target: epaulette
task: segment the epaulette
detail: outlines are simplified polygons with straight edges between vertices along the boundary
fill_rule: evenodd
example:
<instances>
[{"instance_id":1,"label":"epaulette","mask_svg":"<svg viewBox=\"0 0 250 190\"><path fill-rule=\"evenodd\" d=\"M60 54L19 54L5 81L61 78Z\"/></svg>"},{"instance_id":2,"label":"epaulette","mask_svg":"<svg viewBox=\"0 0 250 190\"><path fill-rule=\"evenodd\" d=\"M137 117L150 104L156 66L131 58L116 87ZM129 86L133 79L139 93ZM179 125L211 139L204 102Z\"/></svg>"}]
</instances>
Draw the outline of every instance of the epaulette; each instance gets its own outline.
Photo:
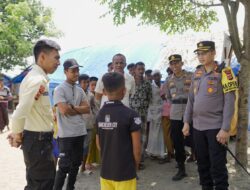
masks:
<instances>
[{"instance_id":1,"label":"epaulette","mask_svg":"<svg viewBox=\"0 0 250 190\"><path fill-rule=\"evenodd\" d=\"M217 67L215 68L215 72L219 73L223 72L222 71L225 67L225 63L224 60L221 64L217 64Z\"/></svg>"}]
</instances>

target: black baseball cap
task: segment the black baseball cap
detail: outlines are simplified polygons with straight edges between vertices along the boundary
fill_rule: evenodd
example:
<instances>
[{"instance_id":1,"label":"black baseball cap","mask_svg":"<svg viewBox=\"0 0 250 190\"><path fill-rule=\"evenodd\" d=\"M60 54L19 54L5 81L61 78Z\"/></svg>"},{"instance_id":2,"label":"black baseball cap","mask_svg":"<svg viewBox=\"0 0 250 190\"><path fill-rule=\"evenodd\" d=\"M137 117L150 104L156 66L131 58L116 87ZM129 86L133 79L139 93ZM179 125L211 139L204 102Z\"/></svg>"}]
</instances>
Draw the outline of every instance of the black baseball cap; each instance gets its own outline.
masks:
<instances>
[{"instance_id":1,"label":"black baseball cap","mask_svg":"<svg viewBox=\"0 0 250 190\"><path fill-rule=\"evenodd\" d=\"M79 65L75 59L67 59L64 63L63 65L64 69L64 70L76 68L83 67Z\"/></svg>"},{"instance_id":2,"label":"black baseball cap","mask_svg":"<svg viewBox=\"0 0 250 190\"><path fill-rule=\"evenodd\" d=\"M181 55L177 54L172 54L174 55L170 55L168 59L169 59L169 63L171 63L173 61L182 61L182 59Z\"/></svg>"},{"instance_id":3,"label":"black baseball cap","mask_svg":"<svg viewBox=\"0 0 250 190\"><path fill-rule=\"evenodd\" d=\"M202 41L198 43L197 44L197 48L194 52L200 51L204 51L215 50L215 42L211 41Z\"/></svg>"}]
</instances>

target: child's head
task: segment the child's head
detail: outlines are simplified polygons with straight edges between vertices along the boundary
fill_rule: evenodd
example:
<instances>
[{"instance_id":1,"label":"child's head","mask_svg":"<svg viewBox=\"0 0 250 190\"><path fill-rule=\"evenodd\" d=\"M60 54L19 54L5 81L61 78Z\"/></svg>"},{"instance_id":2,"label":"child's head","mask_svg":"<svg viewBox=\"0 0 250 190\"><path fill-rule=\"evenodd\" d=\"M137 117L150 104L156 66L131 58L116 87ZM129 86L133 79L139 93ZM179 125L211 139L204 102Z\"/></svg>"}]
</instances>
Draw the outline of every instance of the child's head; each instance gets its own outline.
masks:
<instances>
[{"instance_id":1,"label":"child's head","mask_svg":"<svg viewBox=\"0 0 250 190\"><path fill-rule=\"evenodd\" d=\"M87 91L89 83L89 76L86 74L81 74L78 79L79 83L79 84L84 91Z\"/></svg>"},{"instance_id":2,"label":"child's head","mask_svg":"<svg viewBox=\"0 0 250 190\"><path fill-rule=\"evenodd\" d=\"M89 78L89 88L90 92L94 93L97 81L98 81L98 78L94 76L93 76Z\"/></svg>"},{"instance_id":3,"label":"child's head","mask_svg":"<svg viewBox=\"0 0 250 190\"><path fill-rule=\"evenodd\" d=\"M104 86L104 94L107 95L108 99L111 100L122 100L124 96L126 91L125 84L125 79L123 75L119 73L115 72L110 72L112 73L106 73L102 78L102 79Z\"/></svg>"}]
</instances>

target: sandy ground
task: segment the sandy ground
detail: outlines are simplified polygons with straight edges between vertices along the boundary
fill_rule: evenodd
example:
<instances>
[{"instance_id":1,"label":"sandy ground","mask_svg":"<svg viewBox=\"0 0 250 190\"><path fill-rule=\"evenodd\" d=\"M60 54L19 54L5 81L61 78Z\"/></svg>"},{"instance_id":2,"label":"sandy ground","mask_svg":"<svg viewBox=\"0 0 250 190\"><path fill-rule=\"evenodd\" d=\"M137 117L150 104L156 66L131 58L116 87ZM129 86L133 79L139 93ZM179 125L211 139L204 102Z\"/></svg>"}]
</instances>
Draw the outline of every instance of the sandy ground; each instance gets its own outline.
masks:
<instances>
[{"instance_id":1,"label":"sandy ground","mask_svg":"<svg viewBox=\"0 0 250 190\"><path fill-rule=\"evenodd\" d=\"M146 169L138 173L139 177L138 186L138 190L180 190L184 189L191 190L198 190L200 189L197 171L197 165L194 163L186 163L186 169L189 176L178 182L174 182L171 180L172 176L176 173L175 162L173 159L171 163L160 165L155 161L148 159L146 161ZM0 190L22 190L26 183L25 178L25 169L22 152L20 149L12 148L8 145L8 141L6 139L8 132L4 132L3 134L0 134L0 166L1 170L0 175ZM234 166L234 162L232 157L228 153L228 162L230 190L250 190L250 177L245 174L241 169L236 170ZM100 167L97 167L94 171L92 175L88 176L81 173L79 173L76 185L76 190L100 190L99 181L99 173ZM232 150L234 146L234 143L229 144ZM249 159L250 164L250 147L248 151ZM250 171L250 167L248 167L248 171Z\"/></svg>"}]
</instances>

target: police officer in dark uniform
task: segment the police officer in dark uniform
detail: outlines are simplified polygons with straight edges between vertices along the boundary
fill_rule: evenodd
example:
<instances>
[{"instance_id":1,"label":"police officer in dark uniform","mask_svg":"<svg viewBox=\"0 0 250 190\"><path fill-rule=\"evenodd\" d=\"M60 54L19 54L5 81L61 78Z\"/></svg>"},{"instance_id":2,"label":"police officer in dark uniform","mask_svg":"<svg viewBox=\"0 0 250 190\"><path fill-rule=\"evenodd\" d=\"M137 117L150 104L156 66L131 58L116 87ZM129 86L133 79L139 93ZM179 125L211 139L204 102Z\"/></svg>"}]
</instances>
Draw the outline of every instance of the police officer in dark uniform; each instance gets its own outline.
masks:
<instances>
[{"instance_id":1,"label":"police officer in dark uniform","mask_svg":"<svg viewBox=\"0 0 250 190\"><path fill-rule=\"evenodd\" d=\"M164 89L166 89L166 98L170 100L171 102L170 116L170 120L171 136L173 141L175 152L175 156L178 166L178 171L176 175L171 178L175 181L180 180L186 176L185 167L184 163L186 159L185 149L184 148L185 144L184 141L184 137L182 133L182 129L184 124L183 121L183 117L185 110L187 102L189 89L191 84L192 73L186 71L182 69L183 64L181 55L177 54L169 56L169 61L170 67L173 73L166 81L164 85Z\"/></svg>"},{"instance_id":2,"label":"police officer in dark uniform","mask_svg":"<svg viewBox=\"0 0 250 190\"><path fill-rule=\"evenodd\" d=\"M197 48L195 51L197 54L199 62L203 65L196 70L193 77L186 109L184 117L184 123L183 134L188 137L189 133L189 124L192 119L194 128L193 135L198 165L198 169L202 190L228 190L228 172L226 166L226 149L224 146L228 141L230 124L234 111L235 90L237 89L237 83L232 71L230 68L225 68L220 72L217 70L218 66L214 61L215 53L215 43L211 41L202 41L197 44Z\"/></svg>"}]
</instances>

